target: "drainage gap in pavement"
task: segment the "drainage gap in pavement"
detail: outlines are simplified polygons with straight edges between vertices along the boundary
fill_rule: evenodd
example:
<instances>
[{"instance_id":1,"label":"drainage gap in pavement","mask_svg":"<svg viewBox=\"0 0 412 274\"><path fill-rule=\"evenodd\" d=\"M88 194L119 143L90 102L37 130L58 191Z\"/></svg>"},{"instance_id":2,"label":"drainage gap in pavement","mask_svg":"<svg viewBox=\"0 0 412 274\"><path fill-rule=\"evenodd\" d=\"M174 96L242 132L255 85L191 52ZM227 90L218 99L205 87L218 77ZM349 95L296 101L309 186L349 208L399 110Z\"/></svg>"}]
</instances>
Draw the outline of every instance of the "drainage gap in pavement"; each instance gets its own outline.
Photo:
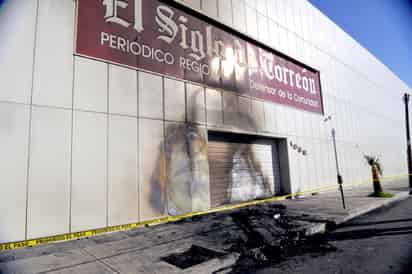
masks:
<instances>
[{"instance_id":1,"label":"drainage gap in pavement","mask_svg":"<svg viewBox=\"0 0 412 274\"><path fill-rule=\"evenodd\" d=\"M186 252L180 253L171 254L167 256L162 258L162 260L181 269L185 269L212 259L224 256L226 253L219 252L196 245L192 245Z\"/></svg>"}]
</instances>

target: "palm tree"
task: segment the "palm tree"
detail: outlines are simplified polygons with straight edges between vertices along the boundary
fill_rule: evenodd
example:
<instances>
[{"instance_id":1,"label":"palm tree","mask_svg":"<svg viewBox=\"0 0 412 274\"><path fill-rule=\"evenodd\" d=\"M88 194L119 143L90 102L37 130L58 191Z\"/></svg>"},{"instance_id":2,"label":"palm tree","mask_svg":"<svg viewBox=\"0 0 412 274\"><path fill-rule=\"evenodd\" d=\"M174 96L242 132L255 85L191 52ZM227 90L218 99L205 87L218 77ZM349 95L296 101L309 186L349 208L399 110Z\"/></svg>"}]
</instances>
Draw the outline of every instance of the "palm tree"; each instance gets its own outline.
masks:
<instances>
[{"instance_id":1,"label":"palm tree","mask_svg":"<svg viewBox=\"0 0 412 274\"><path fill-rule=\"evenodd\" d=\"M372 174L373 183L374 195L378 195L383 192L379 176L381 176L383 172L380 162L379 158L376 156L374 156L364 155L364 157L371 168Z\"/></svg>"}]
</instances>

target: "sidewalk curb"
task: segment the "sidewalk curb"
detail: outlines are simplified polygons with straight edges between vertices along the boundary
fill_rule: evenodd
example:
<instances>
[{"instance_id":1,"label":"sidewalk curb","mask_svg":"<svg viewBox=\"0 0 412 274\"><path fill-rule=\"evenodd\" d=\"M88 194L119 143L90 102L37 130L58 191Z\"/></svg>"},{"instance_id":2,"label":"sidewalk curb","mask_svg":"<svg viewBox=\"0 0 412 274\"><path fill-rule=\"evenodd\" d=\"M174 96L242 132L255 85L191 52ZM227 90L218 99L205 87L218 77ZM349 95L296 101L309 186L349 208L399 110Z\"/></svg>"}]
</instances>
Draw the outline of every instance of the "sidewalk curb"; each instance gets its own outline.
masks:
<instances>
[{"instance_id":1,"label":"sidewalk curb","mask_svg":"<svg viewBox=\"0 0 412 274\"><path fill-rule=\"evenodd\" d=\"M321 222L317 224L312 225L306 228L305 235L308 236L312 236L318 234L322 234L331 229L335 227L350 221L356 218L379 209L385 207L389 206L396 203L407 199L410 197L409 192L404 191L399 193L395 194L395 197L391 198L376 198L380 200L378 200L374 203L370 205L359 208L353 209L348 212L348 215L341 217L336 217L324 218L324 222Z\"/></svg>"},{"instance_id":2,"label":"sidewalk curb","mask_svg":"<svg viewBox=\"0 0 412 274\"><path fill-rule=\"evenodd\" d=\"M374 203L370 205L350 210L346 216L340 217L332 217L334 216L326 217L322 217L322 221L308 226L303 229L305 236L311 236L319 234L324 234L329 230L335 227L350 221L358 217L379 209L407 199L410 197L409 192L405 191L397 193L393 198L377 198L378 200ZM319 219L319 216L316 217ZM307 220L311 218L309 217Z\"/></svg>"},{"instance_id":3,"label":"sidewalk curb","mask_svg":"<svg viewBox=\"0 0 412 274\"><path fill-rule=\"evenodd\" d=\"M348 216L345 216L341 218L334 220L334 225L339 225L347 222L353 219L371 212L376 210L393 204L407 199L410 197L409 192L404 191L406 192L402 192L395 194L395 196L391 198L375 198L380 200L377 201L377 202L371 205L355 209L350 211Z\"/></svg>"}]
</instances>

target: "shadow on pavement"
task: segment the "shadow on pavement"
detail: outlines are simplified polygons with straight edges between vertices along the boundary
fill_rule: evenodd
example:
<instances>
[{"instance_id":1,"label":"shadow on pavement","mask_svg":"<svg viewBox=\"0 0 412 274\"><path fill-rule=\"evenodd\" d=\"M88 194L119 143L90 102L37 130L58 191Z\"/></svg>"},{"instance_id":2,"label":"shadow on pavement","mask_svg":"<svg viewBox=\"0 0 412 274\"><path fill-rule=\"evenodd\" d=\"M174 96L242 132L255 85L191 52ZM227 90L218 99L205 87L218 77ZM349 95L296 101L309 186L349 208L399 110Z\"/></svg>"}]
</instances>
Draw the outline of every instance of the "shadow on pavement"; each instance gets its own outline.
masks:
<instances>
[{"instance_id":1,"label":"shadow on pavement","mask_svg":"<svg viewBox=\"0 0 412 274\"><path fill-rule=\"evenodd\" d=\"M374 237L385 236L392 236L399 235L412 234L412 226L407 226L405 227L384 228L380 229L375 228L367 229L359 229L341 232L333 232L325 235L326 241L342 241L347 240L362 239Z\"/></svg>"},{"instance_id":2,"label":"shadow on pavement","mask_svg":"<svg viewBox=\"0 0 412 274\"><path fill-rule=\"evenodd\" d=\"M380 221L372 222L358 222L354 223L346 224L341 225L340 227L344 227L361 226L365 226L383 224L395 223L404 222L412 222L412 218L404 218L402 219L396 219Z\"/></svg>"}]
</instances>

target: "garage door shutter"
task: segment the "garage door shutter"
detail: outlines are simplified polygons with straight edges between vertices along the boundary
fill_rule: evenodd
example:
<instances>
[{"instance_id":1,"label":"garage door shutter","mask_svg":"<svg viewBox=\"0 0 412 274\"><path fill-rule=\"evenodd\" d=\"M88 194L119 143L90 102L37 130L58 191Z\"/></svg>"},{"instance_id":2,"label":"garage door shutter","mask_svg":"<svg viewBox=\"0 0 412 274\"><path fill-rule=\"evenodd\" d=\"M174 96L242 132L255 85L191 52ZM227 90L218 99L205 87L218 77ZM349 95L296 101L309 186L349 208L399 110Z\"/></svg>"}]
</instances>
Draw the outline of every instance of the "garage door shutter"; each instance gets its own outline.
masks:
<instances>
[{"instance_id":1,"label":"garage door shutter","mask_svg":"<svg viewBox=\"0 0 412 274\"><path fill-rule=\"evenodd\" d=\"M227 204L257 199L275 195L275 180L273 172L272 145L262 144L254 144L220 141L209 141L208 147L208 151L210 175L210 183L211 201L212 207L216 207Z\"/></svg>"}]
</instances>

